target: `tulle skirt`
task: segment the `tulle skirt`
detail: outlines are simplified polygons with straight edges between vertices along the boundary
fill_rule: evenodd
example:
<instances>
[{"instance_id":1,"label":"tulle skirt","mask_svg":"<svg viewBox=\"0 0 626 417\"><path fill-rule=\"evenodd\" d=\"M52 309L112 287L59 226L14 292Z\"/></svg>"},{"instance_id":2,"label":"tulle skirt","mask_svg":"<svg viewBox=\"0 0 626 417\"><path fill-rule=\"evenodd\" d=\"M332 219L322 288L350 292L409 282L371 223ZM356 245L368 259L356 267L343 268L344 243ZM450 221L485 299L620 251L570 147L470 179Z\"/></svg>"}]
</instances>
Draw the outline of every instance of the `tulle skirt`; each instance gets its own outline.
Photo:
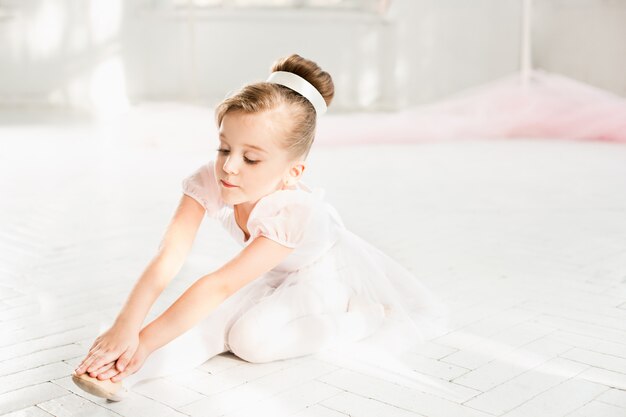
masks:
<instances>
[{"instance_id":1,"label":"tulle skirt","mask_svg":"<svg viewBox=\"0 0 626 417\"><path fill-rule=\"evenodd\" d=\"M331 253L338 263L339 267L336 278L352 287L355 293L365 295L368 299L384 304L388 309L388 314L381 327L371 336L360 341L361 345L375 346L385 352L402 353L412 349L421 343L443 334L449 331L448 324L449 311L445 303L420 281L416 276L390 256L356 234L346 229L342 229L341 237Z\"/></svg>"},{"instance_id":2,"label":"tulle skirt","mask_svg":"<svg viewBox=\"0 0 626 417\"><path fill-rule=\"evenodd\" d=\"M360 340L355 341L351 347L372 347L388 353L403 353L428 340L448 331L448 310L446 305L412 273L391 257L348 229L342 228L334 245L316 261L301 269L287 273L271 271L262 276L263 285L255 292L248 292L254 299L252 303L260 302L270 297L279 305L299 305L301 314L337 313L346 312L349 298L353 295L362 296L368 300L382 304L387 308L387 315L375 332Z\"/></svg>"}]
</instances>

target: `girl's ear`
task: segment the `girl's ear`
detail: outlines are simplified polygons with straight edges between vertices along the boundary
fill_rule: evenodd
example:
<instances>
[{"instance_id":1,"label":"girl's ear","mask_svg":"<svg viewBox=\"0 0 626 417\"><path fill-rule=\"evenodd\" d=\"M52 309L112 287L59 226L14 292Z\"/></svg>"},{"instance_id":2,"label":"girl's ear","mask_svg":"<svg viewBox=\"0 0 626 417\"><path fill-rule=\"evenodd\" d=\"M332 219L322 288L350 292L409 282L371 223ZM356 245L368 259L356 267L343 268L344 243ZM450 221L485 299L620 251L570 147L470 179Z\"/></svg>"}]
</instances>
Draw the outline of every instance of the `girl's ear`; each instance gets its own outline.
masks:
<instances>
[{"instance_id":1,"label":"girl's ear","mask_svg":"<svg viewBox=\"0 0 626 417\"><path fill-rule=\"evenodd\" d=\"M306 168L306 163L303 161L298 161L291 166L287 172L283 179L283 186L291 186L295 184L299 180L303 173Z\"/></svg>"},{"instance_id":2,"label":"girl's ear","mask_svg":"<svg viewBox=\"0 0 626 417\"><path fill-rule=\"evenodd\" d=\"M303 174L306 168L306 163L303 161L299 161L293 165L290 170L290 173L296 180L300 178Z\"/></svg>"}]
</instances>

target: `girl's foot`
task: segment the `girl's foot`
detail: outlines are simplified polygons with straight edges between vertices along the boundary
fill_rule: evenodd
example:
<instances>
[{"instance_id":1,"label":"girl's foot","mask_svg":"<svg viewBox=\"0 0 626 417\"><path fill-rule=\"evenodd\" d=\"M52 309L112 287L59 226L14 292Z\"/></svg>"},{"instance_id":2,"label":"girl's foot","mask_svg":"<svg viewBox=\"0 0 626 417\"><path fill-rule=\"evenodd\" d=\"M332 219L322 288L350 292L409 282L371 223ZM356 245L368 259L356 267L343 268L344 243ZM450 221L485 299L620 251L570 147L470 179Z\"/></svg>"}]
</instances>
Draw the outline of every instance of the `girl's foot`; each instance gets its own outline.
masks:
<instances>
[{"instance_id":1,"label":"girl's foot","mask_svg":"<svg viewBox=\"0 0 626 417\"><path fill-rule=\"evenodd\" d=\"M387 307L384 305L370 300L362 295L353 295L349 301L348 307L348 311L358 311L372 314L377 317L384 318L387 314Z\"/></svg>"},{"instance_id":2,"label":"girl's foot","mask_svg":"<svg viewBox=\"0 0 626 417\"><path fill-rule=\"evenodd\" d=\"M390 306L386 304L383 304L384 312L385 317L389 317L392 311L392 310Z\"/></svg>"},{"instance_id":3,"label":"girl's foot","mask_svg":"<svg viewBox=\"0 0 626 417\"><path fill-rule=\"evenodd\" d=\"M385 320L385 313L384 306L379 302L373 300L363 294L353 294L349 299L348 305L346 313L339 316L336 322L336 343L335 347L342 349L362 340L372 335L378 330Z\"/></svg>"},{"instance_id":4,"label":"girl's foot","mask_svg":"<svg viewBox=\"0 0 626 417\"><path fill-rule=\"evenodd\" d=\"M110 379L102 380L89 376L86 372L80 375L73 373L72 378L73 382L79 387L90 394L113 401L120 401L127 396L128 392L123 386L122 381L112 382Z\"/></svg>"}]
</instances>

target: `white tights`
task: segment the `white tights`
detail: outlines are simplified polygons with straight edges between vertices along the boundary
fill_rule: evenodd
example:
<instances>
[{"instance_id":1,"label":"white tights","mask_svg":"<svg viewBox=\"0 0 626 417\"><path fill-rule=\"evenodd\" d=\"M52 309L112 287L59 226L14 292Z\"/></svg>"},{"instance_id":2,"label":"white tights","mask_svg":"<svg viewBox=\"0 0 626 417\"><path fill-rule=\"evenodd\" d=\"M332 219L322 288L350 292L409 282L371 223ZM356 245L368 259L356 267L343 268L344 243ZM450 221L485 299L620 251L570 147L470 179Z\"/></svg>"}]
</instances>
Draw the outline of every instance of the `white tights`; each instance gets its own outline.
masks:
<instances>
[{"instance_id":1,"label":"white tights","mask_svg":"<svg viewBox=\"0 0 626 417\"><path fill-rule=\"evenodd\" d=\"M360 340L374 333L383 321L378 306L360 298L349 305L353 293L347 286L336 281L326 281L315 288L309 284L295 285L269 295L250 307L236 314L237 310L232 308L238 303L250 298L256 288L251 287L245 288L234 294L212 313L188 331L152 353L137 372L125 378L122 382L127 389L141 381L195 368L216 355L229 351L248 362L261 363L307 355L335 346Z\"/></svg>"}]
</instances>

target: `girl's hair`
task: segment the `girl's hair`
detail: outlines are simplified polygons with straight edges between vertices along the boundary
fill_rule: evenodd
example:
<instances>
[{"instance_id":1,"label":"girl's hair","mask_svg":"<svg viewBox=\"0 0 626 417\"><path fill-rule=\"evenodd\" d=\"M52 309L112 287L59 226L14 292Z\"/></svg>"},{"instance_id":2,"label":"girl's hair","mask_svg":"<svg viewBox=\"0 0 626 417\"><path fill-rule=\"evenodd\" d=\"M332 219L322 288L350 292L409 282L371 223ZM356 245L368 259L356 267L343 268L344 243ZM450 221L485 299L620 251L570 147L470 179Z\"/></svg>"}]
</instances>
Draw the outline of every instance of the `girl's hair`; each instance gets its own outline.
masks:
<instances>
[{"instance_id":1,"label":"girl's hair","mask_svg":"<svg viewBox=\"0 0 626 417\"><path fill-rule=\"evenodd\" d=\"M280 120L284 127L275 129L283 136L282 145L288 152L290 159L306 158L314 139L316 126L316 112L312 104L303 96L287 87L279 84L263 82L255 82L244 86L219 104L214 112L217 126L221 126L223 118L228 112L239 111L246 113L268 112L275 110L281 110L285 116ZM314 62L295 54L279 59L272 64L270 72L279 71L285 71L294 73L304 78L320 92L328 106L332 101L334 94L334 85L330 74L324 71Z\"/></svg>"}]
</instances>

